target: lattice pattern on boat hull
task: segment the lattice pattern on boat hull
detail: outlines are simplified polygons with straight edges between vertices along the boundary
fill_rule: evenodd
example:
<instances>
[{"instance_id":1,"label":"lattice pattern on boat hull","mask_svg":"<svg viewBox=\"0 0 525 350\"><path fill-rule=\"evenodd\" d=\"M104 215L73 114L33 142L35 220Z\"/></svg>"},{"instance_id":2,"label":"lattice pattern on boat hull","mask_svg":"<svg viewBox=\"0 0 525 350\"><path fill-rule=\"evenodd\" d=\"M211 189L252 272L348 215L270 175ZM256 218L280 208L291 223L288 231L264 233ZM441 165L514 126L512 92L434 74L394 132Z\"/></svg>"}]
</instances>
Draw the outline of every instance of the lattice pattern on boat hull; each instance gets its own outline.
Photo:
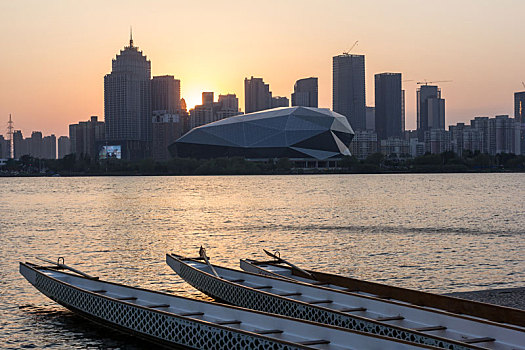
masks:
<instances>
[{"instance_id":1,"label":"lattice pattern on boat hull","mask_svg":"<svg viewBox=\"0 0 525 350\"><path fill-rule=\"evenodd\" d=\"M92 318L96 318L116 325L120 328L128 330L175 345L198 349L257 349L262 350L266 349L281 350L304 349L304 347L297 347L261 336L244 334L231 329L227 329L172 315L140 307L95 294L84 292L60 282L37 273L34 286L47 296L65 306L69 306L84 313Z\"/></svg>"},{"instance_id":2,"label":"lattice pattern on boat hull","mask_svg":"<svg viewBox=\"0 0 525 350\"><path fill-rule=\"evenodd\" d=\"M297 302L266 293L223 281L201 272L180 262L178 274L195 288L213 297L237 306L311 321L379 335L410 342L448 349L459 350L473 349L471 347L420 334L378 323L357 317Z\"/></svg>"}]
</instances>

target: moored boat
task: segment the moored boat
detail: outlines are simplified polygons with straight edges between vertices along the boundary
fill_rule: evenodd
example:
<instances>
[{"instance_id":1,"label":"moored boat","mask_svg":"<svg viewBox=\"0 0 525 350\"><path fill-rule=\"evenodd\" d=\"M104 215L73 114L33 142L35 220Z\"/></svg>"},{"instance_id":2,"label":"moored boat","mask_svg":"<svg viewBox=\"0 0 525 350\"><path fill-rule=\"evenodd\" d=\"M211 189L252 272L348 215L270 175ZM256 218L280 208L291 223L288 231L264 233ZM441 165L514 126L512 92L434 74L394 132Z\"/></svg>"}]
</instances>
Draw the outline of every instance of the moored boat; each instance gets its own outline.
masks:
<instances>
[{"instance_id":1,"label":"moored boat","mask_svg":"<svg viewBox=\"0 0 525 350\"><path fill-rule=\"evenodd\" d=\"M185 280L199 290L217 299L243 307L363 331L421 344L451 349L525 349L525 334L522 329L436 310L432 310L402 303L363 295L354 295L304 283L235 270L172 254L167 254L167 263Z\"/></svg>"},{"instance_id":2,"label":"moored boat","mask_svg":"<svg viewBox=\"0 0 525 350\"><path fill-rule=\"evenodd\" d=\"M330 288L342 291L374 296L385 299L395 300L419 306L437 309L457 314L461 314L484 319L495 322L513 325L523 328L525 327L525 310L501 306L420 291L373 282L322 272L299 268L276 255L265 251L269 255L275 260L263 261L248 259L241 259L240 266L242 270L265 275L291 279L317 285L322 284L326 288Z\"/></svg>"},{"instance_id":3,"label":"moored boat","mask_svg":"<svg viewBox=\"0 0 525 350\"><path fill-rule=\"evenodd\" d=\"M99 280L87 275L76 275L64 272L56 267L67 266L62 264L47 267L28 263L20 263L20 273L36 288L48 297L69 309L85 317L107 326L136 336L166 347L175 347L197 349L329 349L337 350L350 349L413 349L430 348L388 338L350 331L335 327L324 327L317 324L205 301L201 301Z\"/></svg>"}]
</instances>

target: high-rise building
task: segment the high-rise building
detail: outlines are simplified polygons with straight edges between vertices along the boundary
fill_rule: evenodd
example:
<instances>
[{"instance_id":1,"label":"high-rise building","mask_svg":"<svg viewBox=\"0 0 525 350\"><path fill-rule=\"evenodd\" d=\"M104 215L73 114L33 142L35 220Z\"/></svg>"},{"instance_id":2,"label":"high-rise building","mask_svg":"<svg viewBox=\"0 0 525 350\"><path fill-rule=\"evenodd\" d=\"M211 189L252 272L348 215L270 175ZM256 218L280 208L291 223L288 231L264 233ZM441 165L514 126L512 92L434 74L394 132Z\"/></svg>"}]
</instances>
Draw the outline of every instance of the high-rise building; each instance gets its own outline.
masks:
<instances>
[{"instance_id":1,"label":"high-rise building","mask_svg":"<svg viewBox=\"0 0 525 350\"><path fill-rule=\"evenodd\" d=\"M153 111L152 128L153 136L152 155L155 160L164 161L171 158L168 150L168 146L176 141L183 133L183 123L179 115L180 114L171 114L166 111Z\"/></svg>"},{"instance_id":2,"label":"high-rise building","mask_svg":"<svg viewBox=\"0 0 525 350\"><path fill-rule=\"evenodd\" d=\"M21 130L15 130L13 134L13 148L14 158L17 159L25 155L29 155L29 146L27 140L24 139Z\"/></svg>"},{"instance_id":3,"label":"high-rise building","mask_svg":"<svg viewBox=\"0 0 525 350\"><path fill-rule=\"evenodd\" d=\"M152 111L166 111L169 113L180 113L181 107L180 80L176 79L170 75L166 75L162 76L156 76L151 79L151 87Z\"/></svg>"},{"instance_id":4,"label":"high-rise building","mask_svg":"<svg viewBox=\"0 0 525 350\"><path fill-rule=\"evenodd\" d=\"M434 154L440 154L447 151L451 151L450 134L448 131L440 129L429 129L424 135L425 151Z\"/></svg>"},{"instance_id":5,"label":"high-rise building","mask_svg":"<svg viewBox=\"0 0 525 350\"><path fill-rule=\"evenodd\" d=\"M238 99L235 94L219 95L219 99L218 102L214 102L214 92L202 92L202 105L198 105L193 109L190 110L191 129L203 125L229 117L241 114L238 109Z\"/></svg>"},{"instance_id":6,"label":"high-rise building","mask_svg":"<svg viewBox=\"0 0 525 350\"><path fill-rule=\"evenodd\" d=\"M77 124L73 124L69 125L70 153L74 153L78 159L82 155L86 156L87 155L93 160L97 158L101 145L106 143L105 131L107 130L105 123L98 121L98 116L91 116L90 120L85 122L80 122Z\"/></svg>"},{"instance_id":7,"label":"high-rise building","mask_svg":"<svg viewBox=\"0 0 525 350\"><path fill-rule=\"evenodd\" d=\"M491 154L495 154L495 135L494 126L492 122L490 122L488 117L475 117L471 122L471 127L478 131L480 139L479 144L479 148L481 153Z\"/></svg>"},{"instance_id":8,"label":"high-rise building","mask_svg":"<svg viewBox=\"0 0 525 350\"><path fill-rule=\"evenodd\" d=\"M20 159L21 156L27 155L34 158L45 159L56 159L56 138L53 134L49 136L42 137L42 133L39 131L33 131L31 137L24 139L21 130L15 130L13 134L13 139L14 155L15 159Z\"/></svg>"},{"instance_id":9,"label":"high-rise building","mask_svg":"<svg viewBox=\"0 0 525 350\"><path fill-rule=\"evenodd\" d=\"M312 77L308 78L297 80L294 86L294 93L291 94L292 106L318 107L318 77Z\"/></svg>"},{"instance_id":10,"label":"high-rise building","mask_svg":"<svg viewBox=\"0 0 525 350\"><path fill-rule=\"evenodd\" d=\"M218 102L215 109L217 116L217 120L220 120L229 117L241 114L239 111L239 105L238 99L235 94L227 94L225 95L219 95Z\"/></svg>"},{"instance_id":11,"label":"high-rise building","mask_svg":"<svg viewBox=\"0 0 525 350\"><path fill-rule=\"evenodd\" d=\"M58 159L62 159L63 158L67 155L71 153L70 148L71 150L71 145L69 137L65 136L60 136L58 140Z\"/></svg>"},{"instance_id":12,"label":"high-rise building","mask_svg":"<svg viewBox=\"0 0 525 350\"><path fill-rule=\"evenodd\" d=\"M152 127L151 98L151 62L133 44L132 36L129 44L112 60L112 71L104 77L104 103L106 140L108 145L121 145L122 159L139 159L148 157L151 152Z\"/></svg>"},{"instance_id":13,"label":"high-rise building","mask_svg":"<svg viewBox=\"0 0 525 350\"><path fill-rule=\"evenodd\" d=\"M436 86L424 84L417 91L417 123L418 137L420 141L423 141L425 137L425 132L432 129L445 130L445 100L441 98L441 90Z\"/></svg>"},{"instance_id":14,"label":"high-rise building","mask_svg":"<svg viewBox=\"0 0 525 350\"><path fill-rule=\"evenodd\" d=\"M7 159L11 157L10 154L10 142L7 138L6 140L3 135L0 135L0 159Z\"/></svg>"},{"instance_id":15,"label":"high-rise building","mask_svg":"<svg viewBox=\"0 0 525 350\"><path fill-rule=\"evenodd\" d=\"M346 116L350 124L354 130L366 130L366 107L365 84L365 55L360 55L344 54L333 57L333 110L336 112Z\"/></svg>"},{"instance_id":16,"label":"high-rise building","mask_svg":"<svg viewBox=\"0 0 525 350\"><path fill-rule=\"evenodd\" d=\"M402 107L403 99L401 79L401 73L381 73L375 75L375 127L379 140L385 140L389 138L403 138L404 132L403 108Z\"/></svg>"},{"instance_id":17,"label":"high-rise building","mask_svg":"<svg viewBox=\"0 0 525 350\"><path fill-rule=\"evenodd\" d=\"M464 140L467 136L463 135L463 148L475 151L479 149L481 153L486 153L491 155L495 155L499 153L505 153L524 154L521 148L520 131L521 126L517 118L511 118L507 115L499 115L494 118L482 117L477 117L471 120L471 129L477 133L478 144L473 145L477 147L472 150L473 146L468 145Z\"/></svg>"},{"instance_id":18,"label":"high-rise building","mask_svg":"<svg viewBox=\"0 0 525 350\"><path fill-rule=\"evenodd\" d=\"M43 158L43 142L42 133L39 131L33 131L29 142L29 155L35 158Z\"/></svg>"},{"instance_id":19,"label":"high-rise building","mask_svg":"<svg viewBox=\"0 0 525 350\"><path fill-rule=\"evenodd\" d=\"M244 82L245 88L245 113L250 113L258 111L272 108L272 94L269 89L269 84L265 84L262 78L254 78L253 75L250 79L246 78Z\"/></svg>"},{"instance_id":20,"label":"high-rise building","mask_svg":"<svg viewBox=\"0 0 525 350\"><path fill-rule=\"evenodd\" d=\"M371 130L375 131L375 107L366 106L366 130Z\"/></svg>"},{"instance_id":21,"label":"high-rise building","mask_svg":"<svg viewBox=\"0 0 525 350\"><path fill-rule=\"evenodd\" d=\"M366 159L370 155L378 151L378 143L377 134L372 130L362 130L360 131L356 131L353 139L350 145L350 150L351 154L361 160Z\"/></svg>"},{"instance_id":22,"label":"high-rise building","mask_svg":"<svg viewBox=\"0 0 525 350\"><path fill-rule=\"evenodd\" d=\"M289 102L288 98L284 97L276 96L271 98L271 108L285 107L289 107Z\"/></svg>"},{"instance_id":23,"label":"high-rise building","mask_svg":"<svg viewBox=\"0 0 525 350\"><path fill-rule=\"evenodd\" d=\"M41 158L46 159L56 159L56 137L53 133L51 135L43 137L42 142L42 151Z\"/></svg>"},{"instance_id":24,"label":"high-rise building","mask_svg":"<svg viewBox=\"0 0 525 350\"><path fill-rule=\"evenodd\" d=\"M525 155L525 91L517 92L514 94L515 110L514 114L516 121L519 125L518 124L519 132L519 142L520 154Z\"/></svg>"}]
</instances>

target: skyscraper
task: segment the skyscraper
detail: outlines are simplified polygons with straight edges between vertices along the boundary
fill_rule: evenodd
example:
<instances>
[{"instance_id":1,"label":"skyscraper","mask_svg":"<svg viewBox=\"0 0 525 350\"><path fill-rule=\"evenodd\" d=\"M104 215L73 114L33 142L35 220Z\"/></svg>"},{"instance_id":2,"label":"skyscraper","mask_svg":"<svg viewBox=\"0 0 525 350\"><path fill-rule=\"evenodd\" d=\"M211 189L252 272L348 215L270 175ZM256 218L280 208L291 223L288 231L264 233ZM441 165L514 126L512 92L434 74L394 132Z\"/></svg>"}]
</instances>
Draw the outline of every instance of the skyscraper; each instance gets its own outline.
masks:
<instances>
[{"instance_id":1,"label":"skyscraper","mask_svg":"<svg viewBox=\"0 0 525 350\"><path fill-rule=\"evenodd\" d=\"M65 136L60 136L58 140L58 159L61 159L65 156L71 153L70 150L71 145L69 137Z\"/></svg>"},{"instance_id":2,"label":"skyscraper","mask_svg":"<svg viewBox=\"0 0 525 350\"><path fill-rule=\"evenodd\" d=\"M44 158L43 149L43 137L42 132L38 131L33 131L31 137L29 141L29 153L32 157L37 158Z\"/></svg>"},{"instance_id":3,"label":"skyscraper","mask_svg":"<svg viewBox=\"0 0 525 350\"><path fill-rule=\"evenodd\" d=\"M269 89L269 84L265 84L262 78L254 78L253 76L249 79L245 77L245 113L249 113L267 109L271 108L272 104L272 94Z\"/></svg>"},{"instance_id":4,"label":"skyscraper","mask_svg":"<svg viewBox=\"0 0 525 350\"><path fill-rule=\"evenodd\" d=\"M294 86L294 92L291 96L292 102L292 106L300 106L313 107L318 108L318 77L311 77L297 80Z\"/></svg>"},{"instance_id":5,"label":"skyscraper","mask_svg":"<svg viewBox=\"0 0 525 350\"><path fill-rule=\"evenodd\" d=\"M165 111L168 113L179 113L181 108L180 103L181 98L180 93L180 80L176 79L170 75L163 76L154 76L151 82L152 111Z\"/></svg>"},{"instance_id":6,"label":"skyscraper","mask_svg":"<svg viewBox=\"0 0 525 350\"><path fill-rule=\"evenodd\" d=\"M14 158L16 159L20 159L20 157L25 155L29 155L29 142L25 139L24 138L22 133L21 130L15 130L13 134L13 150Z\"/></svg>"},{"instance_id":7,"label":"skyscraper","mask_svg":"<svg viewBox=\"0 0 525 350\"><path fill-rule=\"evenodd\" d=\"M365 55L360 55L344 54L333 57L333 110L338 113L345 115L354 130L366 130L366 108L365 85Z\"/></svg>"},{"instance_id":8,"label":"skyscraper","mask_svg":"<svg viewBox=\"0 0 525 350\"><path fill-rule=\"evenodd\" d=\"M517 123L519 123L519 133L520 153L525 156L525 91L522 92L517 92L514 94L515 106L515 111L514 115Z\"/></svg>"},{"instance_id":9,"label":"skyscraper","mask_svg":"<svg viewBox=\"0 0 525 350\"><path fill-rule=\"evenodd\" d=\"M106 139L105 134L106 127L104 122L98 121L98 116L91 116L90 120L76 124L69 124L70 153L75 153L78 160L82 156L88 156L93 160L95 160L99 152L99 144L104 144Z\"/></svg>"},{"instance_id":10,"label":"skyscraper","mask_svg":"<svg viewBox=\"0 0 525 350\"><path fill-rule=\"evenodd\" d=\"M46 159L56 159L56 137L53 133L51 135L43 137L42 142L42 147L41 158Z\"/></svg>"},{"instance_id":11,"label":"skyscraper","mask_svg":"<svg viewBox=\"0 0 525 350\"><path fill-rule=\"evenodd\" d=\"M445 100L441 98L441 90L436 86L424 84L417 91L417 129L419 141L424 141L425 132L434 129L445 130Z\"/></svg>"},{"instance_id":12,"label":"skyscraper","mask_svg":"<svg viewBox=\"0 0 525 350\"><path fill-rule=\"evenodd\" d=\"M384 140L390 137L402 138L404 130L403 110L402 106L403 98L401 83L401 73L383 73L375 75L375 127L379 140Z\"/></svg>"},{"instance_id":13,"label":"skyscraper","mask_svg":"<svg viewBox=\"0 0 525 350\"><path fill-rule=\"evenodd\" d=\"M104 103L106 140L109 145L120 145L122 149L122 159L141 159L150 155L152 122L151 115L151 62L133 44L132 36L129 43L112 62L112 72L104 77Z\"/></svg>"}]
</instances>

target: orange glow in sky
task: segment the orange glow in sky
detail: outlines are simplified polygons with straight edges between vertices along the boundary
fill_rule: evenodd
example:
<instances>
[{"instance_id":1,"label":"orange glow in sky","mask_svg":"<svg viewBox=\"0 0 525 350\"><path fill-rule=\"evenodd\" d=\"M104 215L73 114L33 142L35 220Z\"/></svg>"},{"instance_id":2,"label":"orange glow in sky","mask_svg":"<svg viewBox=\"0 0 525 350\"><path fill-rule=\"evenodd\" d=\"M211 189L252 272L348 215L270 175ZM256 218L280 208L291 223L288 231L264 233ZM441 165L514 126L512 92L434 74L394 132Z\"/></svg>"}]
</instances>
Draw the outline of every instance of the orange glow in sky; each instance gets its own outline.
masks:
<instances>
[{"instance_id":1,"label":"orange glow in sky","mask_svg":"<svg viewBox=\"0 0 525 350\"><path fill-rule=\"evenodd\" d=\"M199 2L166 0L142 1L121 0L65 1L22 0L0 2L0 32L2 36L0 58L0 125L5 125L11 112L16 129L21 129L26 137L35 129L47 134L68 135L68 124L88 120L91 114L103 119L103 76L111 71L111 60L128 43L129 27L133 26L134 42L152 61L152 75L170 74L181 80L182 94L189 108L200 103L202 91L214 91L217 99L218 94L235 93L239 98L239 105L244 111L244 77L263 77L275 96L290 97L296 79L313 76L319 77L319 106L332 108L332 57L349 49L357 39L360 44L351 52L366 55L366 75L367 105L374 105L374 74L384 72L401 72L406 83L406 129L414 129L416 125L416 81L453 80L439 85L446 102L446 125L469 121L475 116L513 115L513 92L523 90L525 49L523 44L525 0L444 0L432 3L416 0L341 0L221 1L204 0ZM2 126L0 134L7 134Z\"/></svg>"}]
</instances>

